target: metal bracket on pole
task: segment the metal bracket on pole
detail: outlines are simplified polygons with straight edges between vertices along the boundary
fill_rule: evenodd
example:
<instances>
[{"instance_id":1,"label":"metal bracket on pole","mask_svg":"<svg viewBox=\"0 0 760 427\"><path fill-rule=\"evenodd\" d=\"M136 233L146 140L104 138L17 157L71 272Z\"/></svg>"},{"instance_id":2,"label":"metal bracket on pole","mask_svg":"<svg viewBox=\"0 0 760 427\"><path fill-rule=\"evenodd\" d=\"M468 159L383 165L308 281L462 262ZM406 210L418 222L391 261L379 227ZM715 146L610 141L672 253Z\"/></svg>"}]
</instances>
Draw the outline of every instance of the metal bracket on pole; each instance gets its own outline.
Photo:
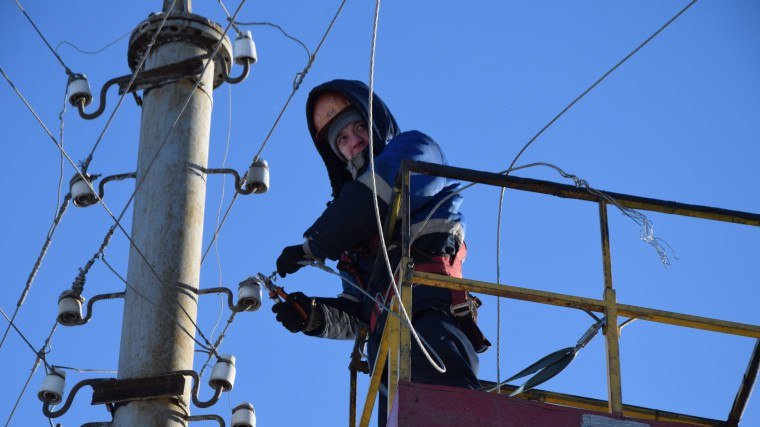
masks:
<instances>
[{"instance_id":1,"label":"metal bracket on pole","mask_svg":"<svg viewBox=\"0 0 760 427\"><path fill-rule=\"evenodd\" d=\"M183 374L179 373L170 374L144 378L116 379L92 385L93 390L92 405L121 403L139 400L145 400L169 397L170 398L179 398L183 395L185 387L185 378Z\"/></svg>"}]
</instances>

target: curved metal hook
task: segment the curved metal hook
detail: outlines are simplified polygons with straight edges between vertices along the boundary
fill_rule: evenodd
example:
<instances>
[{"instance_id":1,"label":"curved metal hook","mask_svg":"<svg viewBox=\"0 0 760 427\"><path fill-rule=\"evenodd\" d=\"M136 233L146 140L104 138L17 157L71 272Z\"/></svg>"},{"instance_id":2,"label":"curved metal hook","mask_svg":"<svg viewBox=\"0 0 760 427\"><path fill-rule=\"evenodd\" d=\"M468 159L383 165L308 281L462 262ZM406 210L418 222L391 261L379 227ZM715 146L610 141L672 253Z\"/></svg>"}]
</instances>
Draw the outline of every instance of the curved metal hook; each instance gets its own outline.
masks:
<instances>
[{"instance_id":1,"label":"curved metal hook","mask_svg":"<svg viewBox=\"0 0 760 427\"><path fill-rule=\"evenodd\" d=\"M104 196L104 188L105 184L111 181L119 181L131 178L136 178L136 172L129 172L131 173L126 173L107 176L101 180L98 186L98 196L101 200Z\"/></svg>"},{"instance_id":2,"label":"curved metal hook","mask_svg":"<svg viewBox=\"0 0 760 427\"><path fill-rule=\"evenodd\" d=\"M95 378L93 379L87 379L79 382L73 386L63 406L58 411L50 411L50 404L47 402L43 402L43 414L49 418L55 418L59 417L68 411L78 391L85 386L91 386L95 384L111 381L113 379Z\"/></svg>"},{"instance_id":3,"label":"curved metal hook","mask_svg":"<svg viewBox=\"0 0 760 427\"><path fill-rule=\"evenodd\" d=\"M234 78L229 76L229 70L223 70L224 77L226 82L232 84L236 84L241 82L246 79L249 73L250 69L251 62L248 58L242 63L243 69L239 76Z\"/></svg>"},{"instance_id":4,"label":"curved metal hook","mask_svg":"<svg viewBox=\"0 0 760 427\"><path fill-rule=\"evenodd\" d=\"M255 188L256 187L246 188L243 187L244 178L242 178L236 170L229 168L205 168L199 165L191 164L190 167L198 170L204 173L209 174L223 174L232 175L235 180L235 188L236 192L242 195L248 195L254 192Z\"/></svg>"},{"instance_id":5,"label":"curved metal hook","mask_svg":"<svg viewBox=\"0 0 760 427\"><path fill-rule=\"evenodd\" d=\"M191 397L194 405L199 408L206 408L211 406L215 404L219 399L223 391L222 387L214 389L214 395L207 401L201 401L198 396L198 392L200 379L198 374L192 370L182 370L175 372L180 374L192 377L193 381L191 392Z\"/></svg>"},{"instance_id":6,"label":"curved metal hook","mask_svg":"<svg viewBox=\"0 0 760 427\"><path fill-rule=\"evenodd\" d=\"M213 294L218 294L223 293L227 295L227 305L231 311L236 312L244 311L248 306L243 307L239 307L235 304L233 304L234 293L231 289L224 287L217 287L213 288L198 289L197 293L198 295Z\"/></svg>"},{"instance_id":7,"label":"curved metal hook","mask_svg":"<svg viewBox=\"0 0 760 427\"><path fill-rule=\"evenodd\" d=\"M220 427L225 427L226 425L224 419L218 415L214 414L205 414L201 415L195 415L187 417L187 422L202 421L217 421Z\"/></svg>"},{"instance_id":8,"label":"curved metal hook","mask_svg":"<svg viewBox=\"0 0 760 427\"><path fill-rule=\"evenodd\" d=\"M98 301L111 299L124 298L126 292L118 292L114 293L101 294L94 296L88 301L87 306L87 312L85 316L78 320L78 321L64 324L64 326L78 326L86 324L91 318L93 313L93 309L94 303Z\"/></svg>"}]
</instances>

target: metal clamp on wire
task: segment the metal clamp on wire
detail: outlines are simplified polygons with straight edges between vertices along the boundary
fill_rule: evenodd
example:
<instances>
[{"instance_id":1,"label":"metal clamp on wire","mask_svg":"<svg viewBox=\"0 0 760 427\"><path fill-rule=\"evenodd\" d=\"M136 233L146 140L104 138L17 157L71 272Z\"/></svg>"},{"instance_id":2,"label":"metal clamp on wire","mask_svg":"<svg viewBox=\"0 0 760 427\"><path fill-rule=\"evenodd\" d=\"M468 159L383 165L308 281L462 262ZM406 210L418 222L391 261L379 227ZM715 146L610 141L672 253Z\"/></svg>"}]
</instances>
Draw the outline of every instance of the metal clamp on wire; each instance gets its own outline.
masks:
<instances>
[{"instance_id":1,"label":"metal clamp on wire","mask_svg":"<svg viewBox=\"0 0 760 427\"><path fill-rule=\"evenodd\" d=\"M269 169L267 161L263 159L257 159L249 168L246 174L242 179L236 170L229 168L206 168L191 163L190 167L207 174L223 174L232 175L235 180L235 188L236 192L242 195L247 195L252 193L261 194L269 190Z\"/></svg>"},{"instance_id":2,"label":"metal clamp on wire","mask_svg":"<svg viewBox=\"0 0 760 427\"><path fill-rule=\"evenodd\" d=\"M478 297L468 298L465 302L458 304L454 304L450 306L450 311L454 316L459 317L463 317L468 315L474 312L482 305L482 301Z\"/></svg>"},{"instance_id":3,"label":"metal clamp on wire","mask_svg":"<svg viewBox=\"0 0 760 427\"><path fill-rule=\"evenodd\" d=\"M229 73L231 70L224 69L224 78L227 83L234 84L242 82L248 75L250 70L250 66L257 62L257 51L250 31L245 31L238 34L233 46L234 62L244 67L239 77L229 77Z\"/></svg>"},{"instance_id":4,"label":"metal clamp on wire","mask_svg":"<svg viewBox=\"0 0 760 427\"><path fill-rule=\"evenodd\" d=\"M76 326L86 324L92 316L94 303L101 300L124 298L125 292L110 293L97 295L91 298L87 305L87 312L86 316L82 316L82 305L85 300L80 294L72 290L66 290L59 296L58 303L58 314L57 319L60 324L64 326Z\"/></svg>"},{"instance_id":5,"label":"metal clamp on wire","mask_svg":"<svg viewBox=\"0 0 760 427\"><path fill-rule=\"evenodd\" d=\"M105 382L114 381L111 379L96 378L94 379L88 379L78 382L71 390L63 406L58 411L52 411L51 407L58 404L62 401L62 397L65 384L65 372L54 369L46 376L38 393L38 398L43 404L43 414L49 418L55 418L59 417L68 411L77 393L81 388Z\"/></svg>"},{"instance_id":6,"label":"metal clamp on wire","mask_svg":"<svg viewBox=\"0 0 760 427\"><path fill-rule=\"evenodd\" d=\"M68 93L68 98L71 105L77 108L81 117L88 120L97 118L104 112L106 105L106 95L109 88L114 85L119 85L119 95L129 92L135 92L139 90L146 90L156 86L162 85L198 75L203 71L204 56L198 56L176 63L158 67L145 71L140 72L134 79L132 74L121 76L108 80L101 88L99 99L100 105L93 113L84 112L84 108L92 102L92 96L85 76L81 74L74 74L69 78Z\"/></svg>"},{"instance_id":7,"label":"metal clamp on wire","mask_svg":"<svg viewBox=\"0 0 760 427\"><path fill-rule=\"evenodd\" d=\"M125 173L107 176L101 180L98 186L98 194L96 195L94 191L93 182L101 175L97 174L90 175L86 174L75 173L70 180L70 193L74 205L78 207L87 207L95 204L104 197L105 184L112 181L119 181L130 178L136 178L136 172Z\"/></svg>"},{"instance_id":8,"label":"metal clamp on wire","mask_svg":"<svg viewBox=\"0 0 760 427\"><path fill-rule=\"evenodd\" d=\"M238 296L236 304L233 304L233 291L225 287L220 287L200 289L197 291L198 295L213 294L218 294L223 293L227 295L227 304L230 310L234 312L251 311L256 311L261 307L262 293L262 287L258 280L254 277L250 277L238 285Z\"/></svg>"},{"instance_id":9,"label":"metal clamp on wire","mask_svg":"<svg viewBox=\"0 0 760 427\"><path fill-rule=\"evenodd\" d=\"M198 396L198 392L200 379L198 374L192 370L184 370L177 373L192 377L193 381L191 396L194 405L199 408L206 408L215 404L220 397L222 392L230 391L233 388L236 374L235 360L235 356L228 354L223 354L217 361L212 370L210 379L208 383L211 388L215 390L214 395L207 401L201 401Z\"/></svg>"}]
</instances>

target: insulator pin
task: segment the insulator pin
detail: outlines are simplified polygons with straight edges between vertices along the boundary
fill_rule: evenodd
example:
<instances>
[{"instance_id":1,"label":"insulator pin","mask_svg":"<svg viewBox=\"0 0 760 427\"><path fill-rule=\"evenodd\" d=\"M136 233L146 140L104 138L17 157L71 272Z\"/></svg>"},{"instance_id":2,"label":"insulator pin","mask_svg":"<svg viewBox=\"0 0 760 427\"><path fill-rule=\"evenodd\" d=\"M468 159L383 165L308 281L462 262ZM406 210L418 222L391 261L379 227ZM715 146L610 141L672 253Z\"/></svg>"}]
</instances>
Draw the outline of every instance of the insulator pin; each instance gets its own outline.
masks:
<instances>
[{"instance_id":1,"label":"insulator pin","mask_svg":"<svg viewBox=\"0 0 760 427\"><path fill-rule=\"evenodd\" d=\"M79 106L80 104L84 107L89 105L92 101L92 95L88 81L85 75L77 73L69 77L67 89L67 97L70 104L75 107Z\"/></svg>"},{"instance_id":2,"label":"insulator pin","mask_svg":"<svg viewBox=\"0 0 760 427\"><path fill-rule=\"evenodd\" d=\"M233 410L232 427L256 427L256 418L254 409L252 403L244 402L237 406Z\"/></svg>"},{"instance_id":3,"label":"insulator pin","mask_svg":"<svg viewBox=\"0 0 760 427\"><path fill-rule=\"evenodd\" d=\"M70 289L60 294L58 301L58 314L57 318L59 323L64 326L74 326L78 324L82 321L82 305L85 299Z\"/></svg>"},{"instance_id":4,"label":"insulator pin","mask_svg":"<svg viewBox=\"0 0 760 427\"><path fill-rule=\"evenodd\" d=\"M91 187L91 183L89 181L89 176L85 175L86 179L77 173L70 179L70 192L72 199L74 205L78 207L87 207L97 203L97 197Z\"/></svg>"},{"instance_id":5,"label":"insulator pin","mask_svg":"<svg viewBox=\"0 0 760 427\"><path fill-rule=\"evenodd\" d=\"M38 394L39 400L48 405L55 405L61 403L65 385L65 372L53 369L44 379Z\"/></svg>"},{"instance_id":6,"label":"insulator pin","mask_svg":"<svg viewBox=\"0 0 760 427\"><path fill-rule=\"evenodd\" d=\"M269 180L270 174L267 161L262 159L258 159L250 166L246 176L245 185L246 190L257 194L261 194L267 192L269 188Z\"/></svg>"},{"instance_id":7,"label":"insulator pin","mask_svg":"<svg viewBox=\"0 0 760 427\"><path fill-rule=\"evenodd\" d=\"M235 361L236 359L234 355L227 354L223 354L220 359L218 359L212 370L209 382L210 387L216 390L221 389L224 391L229 391L233 389L236 373Z\"/></svg>"},{"instance_id":8,"label":"insulator pin","mask_svg":"<svg viewBox=\"0 0 760 427\"><path fill-rule=\"evenodd\" d=\"M250 277L239 284L237 307L240 311L256 311L261 307L262 293L262 288L259 280L255 277Z\"/></svg>"},{"instance_id":9,"label":"insulator pin","mask_svg":"<svg viewBox=\"0 0 760 427\"><path fill-rule=\"evenodd\" d=\"M246 62L253 65L257 60L257 53L254 41L253 40L251 31L246 31L239 34L234 43L233 49L234 55L234 61L238 64L242 65Z\"/></svg>"}]
</instances>

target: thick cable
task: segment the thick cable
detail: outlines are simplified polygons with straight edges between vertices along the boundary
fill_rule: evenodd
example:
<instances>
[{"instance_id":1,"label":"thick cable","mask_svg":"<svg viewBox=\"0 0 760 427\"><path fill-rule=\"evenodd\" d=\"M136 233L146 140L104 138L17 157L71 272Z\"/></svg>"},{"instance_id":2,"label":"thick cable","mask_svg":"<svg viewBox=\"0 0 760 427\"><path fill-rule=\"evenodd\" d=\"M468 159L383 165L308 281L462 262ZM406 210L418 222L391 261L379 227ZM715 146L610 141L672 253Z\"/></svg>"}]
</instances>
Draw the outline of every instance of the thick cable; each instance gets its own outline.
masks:
<instances>
[{"instance_id":1,"label":"thick cable","mask_svg":"<svg viewBox=\"0 0 760 427\"><path fill-rule=\"evenodd\" d=\"M400 297L401 294L395 280L393 269L391 266L383 231L382 222L380 215L375 172L374 155L374 129L373 122L374 74L375 52L379 16L380 0L376 0L375 6L370 53L369 80L369 115L368 119L369 137L369 146L370 172L373 196L373 205L376 223L380 242L379 246L382 253L384 262L386 266L390 282L396 295ZM412 334L424 355L433 368L442 373L446 373L446 367L442 362L440 366L436 363L423 345L417 331L411 326L412 322L410 317L404 305L399 302L400 311L406 320Z\"/></svg>"},{"instance_id":2,"label":"thick cable","mask_svg":"<svg viewBox=\"0 0 760 427\"><path fill-rule=\"evenodd\" d=\"M128 36L133 32L130 30L117 38L117 39L107 44L101 48L96 50L92 51L83 50L73 43L65 40L58 43L55 49L55 52L58 52L62 45L69 45L80 53L90 55L94 55L99 53L114 45Z\"/></svg>"},{"instance_id":3,"label":"thick cable","mask_svg":"<svg viewBox=\"0 0 760 427\"><path fill-rule=\"evenodd\" d=\"M24 15L40 37L65 70L66 74L70 76L73 74L69 67L65 63L59 54L53 49L51 45L42 33L30 16L25 10L18 0L14 0L19 9Z\"/></svg>"},{"instance_id":4,"label":"thick cable","mask_svg":"<svg viewBox=\"0 0 760 427\"><path fill-rule=\"evenodd\" d=\"M148 57L150 52L158 38L167 20L177 1L173 0L169 8L164 16L155 33L148 44L144 53L135 69L129 82L124 88L123 92L120 96L104 127L88 155L82 165L82 171L86 173L93 158L93 156L104 136L112 121L116 113L119 109L125 96L129 93L132 86L138 75L142 70L144 64Z\"/></svg>"},{"instance_id":5,"label":"thick cable","mask_svg":"<svg viewBox=\"0 0 760 427\"><path fill-rule=\"evenodd\" d=\"M293 87L291 91L258 151L253 158L252 164L258 159L263 151L278 125L303 80L310 70L321 48L345 5L347 0L343 0L333 17L316 48L313 54L311 54L309 60L301 72L297 73L294 82ZM221 222L214 232L211 240L205 250L201 259L201 264L205 260L214 242L218 237L219 233L236 201L239 195L236 191L228 205L222 218Z\"/></svg>"},{"instance_id":6,"label":"thick cable","mask_svg":"<svg viewBox=\"0 0 760 427\"><path fill-rule=\"evenodd\" d=\"M213 349L217 350L223 341L226 336L227 331L233 322L238 312L238 311L232 309L230 316L227 320L225 326L217 338L213 345ZM210 352L206 352L208 356L201 369L199 375L201 379L212 358L214 353Z\"/></svg>"}]
</instances>

